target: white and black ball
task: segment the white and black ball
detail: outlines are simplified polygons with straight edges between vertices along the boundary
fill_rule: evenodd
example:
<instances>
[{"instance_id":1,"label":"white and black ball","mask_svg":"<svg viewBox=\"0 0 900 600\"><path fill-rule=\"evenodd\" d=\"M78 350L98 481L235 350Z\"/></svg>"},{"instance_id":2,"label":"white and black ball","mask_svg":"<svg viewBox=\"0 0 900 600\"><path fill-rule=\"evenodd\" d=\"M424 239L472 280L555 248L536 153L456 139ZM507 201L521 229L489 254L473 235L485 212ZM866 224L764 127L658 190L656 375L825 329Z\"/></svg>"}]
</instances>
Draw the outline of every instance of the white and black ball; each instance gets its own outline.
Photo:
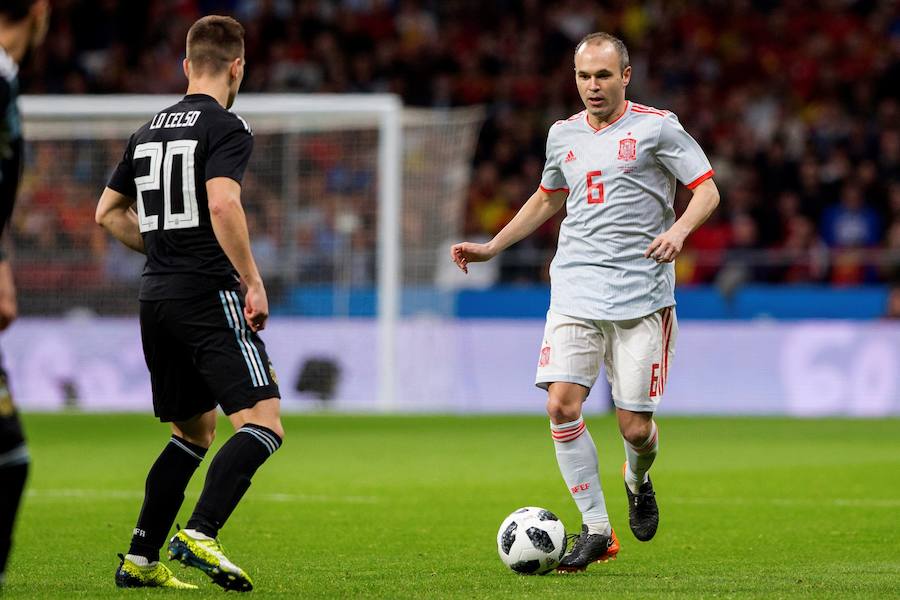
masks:
<instances>
[{"instance_id":1,"label":"white and black ball","mask_svg":"<svg viewBox=\"0 0 900 600\"><path fill-rule=\"evenodd\" d=\"M564 555L566 549L564 525L553 512L538 507L523 507L513 512L502 522L497 535L498 552L502 561L514 572L524 575L543 575L555 569Z\"/></svg>"}]
</instances>

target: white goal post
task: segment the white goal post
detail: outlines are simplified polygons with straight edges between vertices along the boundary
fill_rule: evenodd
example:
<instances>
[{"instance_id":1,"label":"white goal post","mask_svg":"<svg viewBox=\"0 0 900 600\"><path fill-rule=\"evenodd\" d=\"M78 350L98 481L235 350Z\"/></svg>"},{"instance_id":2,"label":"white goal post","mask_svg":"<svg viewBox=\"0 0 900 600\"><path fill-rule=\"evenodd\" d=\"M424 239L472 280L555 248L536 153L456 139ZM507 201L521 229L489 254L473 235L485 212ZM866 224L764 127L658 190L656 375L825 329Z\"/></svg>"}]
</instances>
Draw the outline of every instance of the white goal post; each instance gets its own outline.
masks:
<instances>
[{"instance_id":1,"label":"white goal post","mask_svg":"<svg viewBox=\"0 0 900 600\"><path fill-rule=\"evenodd\" d=\"M375 231L373 267L376 298L377 338L377 404L386 411L396 407L397 389L396 377L397 329L403 311L404 269L404 193L408 194L410 176L403 169L413 161L404 154L405 128L413 131L416 126L438 126L454 132L465 125L465 137L459 145L457 165L447 165L448 170L456 168L453 196L458 197L451 217L433 217L444 221L453 236L461 234L464 206L464 189L469 177L468 170L459 178L459 164L468 168L483 115L481 109L415 111L404 108L399 97L387 94L353 95L240 94L232 110L246 119L256 135L284 136L295 133L307 135L314 131L327 138L328 132L344 132L354 144L352 131L369 130L378 132L370 146L359 146L359 154L350 160L361 161L377 151L373 182L359 184L375 186L375 222L360 226L345 214L333 217L351 232L349 244L356 244L356 237L366 237L360 230L367 226ZM164 107L178 102L182 96L161 95L23 96L19 99L27 144L52 146L59 142L72 143L70 159L80 156L78 144L112 145L118 140L120 153L130 134ZM306 192L297 173L297 144L285 144L281 147L256 147L252 161L265 166L270 186L285 207L297 205ZM280 260L286 280L291 283L304 256L292 240L293 230L284 229L287 233L279 238ZM342 257L336 260L332 276L348 290L353 286L356 255ZM335 292L333 303L349 310L350 291L341 296ZM287 221L296 218L283 208L275 213ZM49 161L66 169L65 158L55 157ZM319 149L311 144L314 162ZM96 172L102 165L89 165ZM322 153L343 151L324 149ZM93 159L97 164L106 158Z\"/></svg>"}]
</instances>

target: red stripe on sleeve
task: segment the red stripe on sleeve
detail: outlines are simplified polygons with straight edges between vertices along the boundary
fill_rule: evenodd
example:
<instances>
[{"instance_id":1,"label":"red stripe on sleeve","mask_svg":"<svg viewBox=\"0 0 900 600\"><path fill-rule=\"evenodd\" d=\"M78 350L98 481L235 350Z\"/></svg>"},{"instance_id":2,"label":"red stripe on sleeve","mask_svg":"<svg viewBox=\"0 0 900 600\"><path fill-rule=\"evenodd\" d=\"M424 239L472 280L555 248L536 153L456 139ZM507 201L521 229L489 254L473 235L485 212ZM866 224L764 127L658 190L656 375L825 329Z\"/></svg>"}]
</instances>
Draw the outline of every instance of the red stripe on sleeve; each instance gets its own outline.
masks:
<instances>
[{"instance_id":1,"label":"red stripe on sleeve","mask_svg":"<svg viewBox=\"0 0 900 600\"><path fill-rule=\"evenodd\" d=\"M696 188L699 184L706 180L711 178L714 174L714 170L710 169L710 170L700 176L691 182L685 185L687 188L692 190Z\"/></svg>"},{"instance_id":2,"label":"red stripe on sleeve","mask_svg":"<svg viewBox=\"0 0 900 600\"><path fill-rule=\"evenodd\" d=\"M564 191L568 192L569 191L569 187L564 187L551 189L547 188L541 184L539 187L543 192L551 194L557 192Z\"/></svg>"}]
</instances>

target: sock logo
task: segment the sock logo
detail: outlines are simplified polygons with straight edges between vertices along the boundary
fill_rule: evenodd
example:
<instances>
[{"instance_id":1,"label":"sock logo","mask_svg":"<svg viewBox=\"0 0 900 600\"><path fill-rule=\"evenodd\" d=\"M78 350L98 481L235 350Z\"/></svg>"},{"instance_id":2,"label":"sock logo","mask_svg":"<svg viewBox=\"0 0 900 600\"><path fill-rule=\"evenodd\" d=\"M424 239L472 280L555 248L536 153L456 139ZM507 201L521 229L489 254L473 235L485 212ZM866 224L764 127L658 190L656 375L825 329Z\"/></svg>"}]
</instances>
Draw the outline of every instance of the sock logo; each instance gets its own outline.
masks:
<instances>
[{"instance_id":1,"label":"sock logo","mask_svg":"<svg viewBox=\"0 0 900 600\"><path fill-rule=\"evenodd\" d=\"M576 493L589 490L590 486L589 482L578 484L570 488L571 493L576 494Z\"/></svg>"},{"instance_id":2,"label":"sock logo","mask_svg":"<svg viewBox=\"0 0 900 600\"><path fill-rule=\"evenodd\" d=\"M146 538L147 536L146 531L136 527L133 531L133 536L141 537L142 538Z\"/></svg>"}]
</instances>

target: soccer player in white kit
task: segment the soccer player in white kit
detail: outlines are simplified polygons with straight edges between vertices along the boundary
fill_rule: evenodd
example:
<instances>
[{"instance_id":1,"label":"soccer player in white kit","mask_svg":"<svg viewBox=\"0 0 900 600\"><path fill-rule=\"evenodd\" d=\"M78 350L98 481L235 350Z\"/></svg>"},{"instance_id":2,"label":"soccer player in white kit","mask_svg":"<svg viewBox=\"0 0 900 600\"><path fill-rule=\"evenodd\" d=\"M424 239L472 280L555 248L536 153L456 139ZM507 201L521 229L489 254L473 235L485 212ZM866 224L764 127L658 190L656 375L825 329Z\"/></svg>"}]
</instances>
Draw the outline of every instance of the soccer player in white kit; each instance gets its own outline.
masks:
<instances>
[{"instance_id":1,"label":"soccer player in white kit","mask_svg":"<svg viewBox=\"0 0 900 600\"><path fill-rule=\"evenodd\" d=\"M537 368L536 385L548 391L547 409L560 471L582 515L582 532L558 568L563 571L581 571L594 562L610 560L618 553L619 543L609 521L599 476L596 448L582 417L582 405L599 374L601 359L605 365L625 449L624 475L631 531L642 542L654 537L660 516L648 472L658 452L658 428L652 417L664 393L678 330L674 306L674 262L686 238L707 219L720 201L710 164L697 142L685 131L674 114L625 100L625 89L632 75L627 50L620 40L606 33L591 33L577 45L574 58L576 83L586 110L551 126L548 136L545 165L540 186L508 224L488 244L462 242L451 247L451 259L466 273L469 263L487 261L534 231L565 205L567 213L560 230L557 251L551 266L551 299ZM684 215L677 219L673 207L677 179L694 192Z\"/></svg>"}]
</instances>

